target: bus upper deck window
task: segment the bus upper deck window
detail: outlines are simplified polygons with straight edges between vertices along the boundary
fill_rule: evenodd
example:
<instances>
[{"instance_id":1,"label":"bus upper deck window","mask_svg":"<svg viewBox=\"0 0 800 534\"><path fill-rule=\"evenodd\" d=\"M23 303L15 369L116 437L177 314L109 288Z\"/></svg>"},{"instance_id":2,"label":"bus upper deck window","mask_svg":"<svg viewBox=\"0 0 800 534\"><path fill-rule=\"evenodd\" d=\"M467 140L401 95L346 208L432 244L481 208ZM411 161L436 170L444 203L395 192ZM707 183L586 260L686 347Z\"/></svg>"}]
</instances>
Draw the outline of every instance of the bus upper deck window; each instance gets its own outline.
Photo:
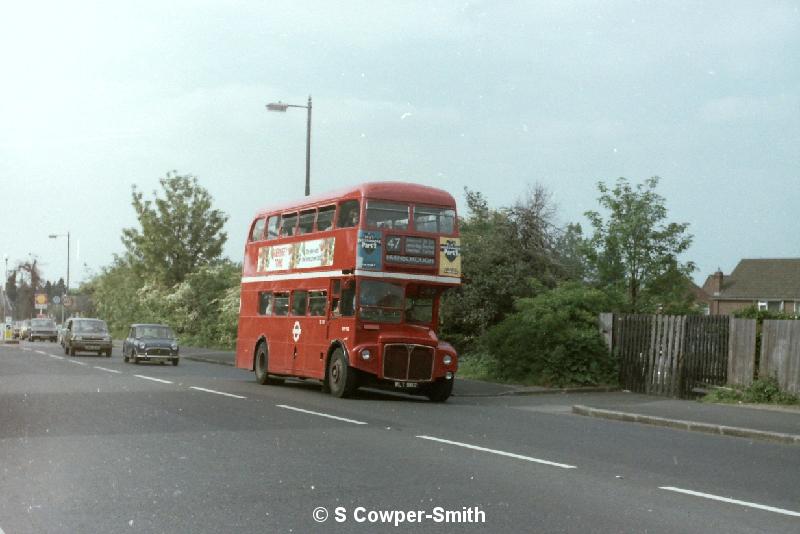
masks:
<instances>
[{"instance_id":1,"label":"bus upper deck window","mask_svg":"<svg viewBox=\"0 0 800 534\"><path fill-rule=\"evenodd\" d=\"M337 222L337 227L342 228L358 226L359 220L359 200L349 200L341 203L339 209L339 216Z\"/></svg>"},{"instance_id":2,"label":"bus upper deck window","mask_svg":"<svg viewBox=\"0 0 800 534\"><path fill-rule=\"evenodd\" d=\"M262 218L258 218L253 225L250 236L249 241L258 241L264 239L264 231L266 219Z\"/></svg>"},{"instance_id":3,"label":"bus upper deck window","mask_svg":"<svg viewBox=\"0 0 800 534\"><path fill-rule=\"evenodd\" d=\"M371 228L384 229L407 229L409 222L409 205L400 203L370 200L367 204L366 211L367 226Z\"/></svg>"},{"instance_id":4,"label":"bus upper deck window","mask_svg":"<svg viewBox=\"0 0 800 534\"><path fill-rule=\"evenodd\" d=\"M282 218L280 232L280 236L290 236L295 235L296 231L296 226L298 215L295 211L295 213L286 214L282 215Z\"/></svg>"},{"instance_id":5,"label":"bus upper deck window","mask_svg":"<svg viewBox=\"0 0 800 534\"><path fill-rule=\"evenodd\" d=\"M319 209L318 211L316 227L318 231L324 231L329 230L333 228L333 224L335 211L335 206L327 206Z\"/></svg>"},{"instance_id":6,"label":"bus upper deck window","mask_svg":"<svg viewBox=\"0 0 800 534\"><path fill-rule=\"evenodd\" d=\"M280 219L278 215L274 215L269 217L268 221L267 230L267 240L276 239L279 235L279 231Z\"/></svg>"},{"instance_id":7,"label":"bus upper deck window","mask_svg":"<svg viewBox=\"0 0 800 534\"><path fill-rule=\"evenodd\" d=\"M311 233L313 231L315 215L316 215L316 210L307 210L301 212L299 218L298 231L298 235L303 234Z\"/></svg>"},{"instance_id":8,"label":"bus upper deck window","mask_svg":"<svg viewBox=\"0 0 800 534\"><path fill-rule=\"evenodd\" d=\"M441 208L422 206L418 205L414 207L414 226L417 231L448 234L453 234L455 223L455 210L447 208Z\"/></svg>"}]
</instances>

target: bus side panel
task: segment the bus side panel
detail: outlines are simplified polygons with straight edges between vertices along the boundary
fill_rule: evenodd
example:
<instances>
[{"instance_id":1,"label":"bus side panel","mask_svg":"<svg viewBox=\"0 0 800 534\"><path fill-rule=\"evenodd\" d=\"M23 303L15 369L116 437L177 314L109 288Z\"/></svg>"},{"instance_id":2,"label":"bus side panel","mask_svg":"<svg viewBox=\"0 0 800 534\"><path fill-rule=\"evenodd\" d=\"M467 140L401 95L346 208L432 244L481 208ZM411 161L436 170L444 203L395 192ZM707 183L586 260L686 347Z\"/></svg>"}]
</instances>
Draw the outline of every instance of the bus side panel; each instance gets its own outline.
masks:
<instances>
[{"instance_id":1,"label":"bus side panel","mask_svg":"<svg viewBox=\"0 0 800 534\"><path fill-rule=\"evenodd\" d=\"M249 370L253 370L253 366L255 346L256 339L254 329L255 318L253 316L252 311L258 303L252 301L257 298L257 291L247 288L253 285L242 284L240 294L240 311L237 332L236 357L236 367Z\"/></svg>"}]
</instances>

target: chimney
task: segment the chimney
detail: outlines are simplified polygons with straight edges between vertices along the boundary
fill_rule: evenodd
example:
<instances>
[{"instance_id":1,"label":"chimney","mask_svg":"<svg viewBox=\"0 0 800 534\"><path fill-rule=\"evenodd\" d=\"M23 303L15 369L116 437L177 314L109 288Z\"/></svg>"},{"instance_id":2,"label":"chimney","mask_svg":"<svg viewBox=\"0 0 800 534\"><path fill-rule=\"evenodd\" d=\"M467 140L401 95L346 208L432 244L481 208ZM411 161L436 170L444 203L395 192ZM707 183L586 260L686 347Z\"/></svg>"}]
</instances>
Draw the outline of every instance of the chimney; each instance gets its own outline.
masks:
<instances>
[{"instance_id":1,"label":"chimney","mask_svg":"<svg viewBox=\"0 0 800 534\"><path fill-rule=\"evenodd\" d=\"M717 297L719 296L721 291L723 279L723 274L718 266L717 270L712 276L710 288L712 296Z\"/></svg>"}]
</instances>

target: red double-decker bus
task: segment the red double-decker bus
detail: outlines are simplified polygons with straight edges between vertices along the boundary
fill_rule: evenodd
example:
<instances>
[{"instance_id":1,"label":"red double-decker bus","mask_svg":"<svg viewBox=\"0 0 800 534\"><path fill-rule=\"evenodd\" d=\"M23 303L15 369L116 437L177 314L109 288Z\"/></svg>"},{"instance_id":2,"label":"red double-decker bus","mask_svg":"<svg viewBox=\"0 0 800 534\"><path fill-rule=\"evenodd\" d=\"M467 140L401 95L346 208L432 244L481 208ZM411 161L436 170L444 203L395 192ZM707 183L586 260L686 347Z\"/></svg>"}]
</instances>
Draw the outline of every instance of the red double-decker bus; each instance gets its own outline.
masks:
<instances>
[{"instance_id":1,"label":"red double-decker bus","mask_svg":"<svg viewBox=\"0 0 800 534\"><path fill-rule=\"evenodd\" d=\"M363 385L387 385L426 395L439 403L450 397L457 368L457 355L453 347L437 337L440 298L444 291L461 283L461 263L455 201L447 192L427 186L395 182L370 183L259 212L250 225L244 257L236 358L236 366L254 371L258 383L277 383L287 376L319 379L333 396L345 397Z\"/></svg>"}]
</instances>

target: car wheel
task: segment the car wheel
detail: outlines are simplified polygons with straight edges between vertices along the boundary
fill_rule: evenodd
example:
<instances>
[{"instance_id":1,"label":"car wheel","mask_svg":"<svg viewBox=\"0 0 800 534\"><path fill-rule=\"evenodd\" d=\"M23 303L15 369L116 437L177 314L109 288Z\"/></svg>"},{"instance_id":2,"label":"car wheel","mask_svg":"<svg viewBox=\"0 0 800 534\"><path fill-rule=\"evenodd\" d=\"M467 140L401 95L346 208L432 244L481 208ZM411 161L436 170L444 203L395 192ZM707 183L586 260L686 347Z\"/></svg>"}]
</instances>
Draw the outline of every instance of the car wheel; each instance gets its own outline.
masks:
<instances>
[{"instance_id":1,"label":"car wheel","mask_svg":"<svg viewBox=\"0 0 800 534\"><path fill-rule=\"evenodd\" d=\"M130 362L129 361L129 357L125 351L123 349L123 361L126 363Z\"/></svg>"},{"instance_id":2,"label":"car wheel","mask_svg":"<svg viewBox=\"0 0 800 534\"><path fill-rule=\"evenodd\" d=\"M424 394L433 402L439 403L444 402L448 399L452 392L454 382L454 378L449 380L445 379L441 379L431 384Z\"/></svg>"},{"instance_id":3,"label":"car wheel","mask_svg":"<svg viewBox=\"0 0 800 534\"><path fill-rule=\"evenodd\" d=\"M340 347L334 350L329 361L327 376L327 382L331 395L341 398L349 396L358 388L358 380L357 371L349 366L345 357L344 352Z\"/></svg>"},{"instance_id":4,"label":"car wheel","mask_svg":"<svg viewBox=\"0 0 800 534\"><path fill-rule=\"evenodd\" d=\"M174 358L173 360L172 358L172 365L174 366L178 366L179 362L179 360L178 358Z\"/></svg>"},{"instance_id":5,"label":"car wheel","mask_svg":"<svg viewBox=\"0 0 800 534\"><path fill-rule=\"evenodd\" d=\"M110 358L112 354L112 349L108 349L105 354L106 356L106 357Z\"/></svg>"},{"instance_id":6,"label":"car wheel","mask_svg":"<svg viewBox=\"0 0 800 534\"><path fill-rule=\"evenodd\" d=\"M71 356L75 356L76 354L76 349L70 345L69 350L69 355Z\"/></svg>"}]
</instances>

